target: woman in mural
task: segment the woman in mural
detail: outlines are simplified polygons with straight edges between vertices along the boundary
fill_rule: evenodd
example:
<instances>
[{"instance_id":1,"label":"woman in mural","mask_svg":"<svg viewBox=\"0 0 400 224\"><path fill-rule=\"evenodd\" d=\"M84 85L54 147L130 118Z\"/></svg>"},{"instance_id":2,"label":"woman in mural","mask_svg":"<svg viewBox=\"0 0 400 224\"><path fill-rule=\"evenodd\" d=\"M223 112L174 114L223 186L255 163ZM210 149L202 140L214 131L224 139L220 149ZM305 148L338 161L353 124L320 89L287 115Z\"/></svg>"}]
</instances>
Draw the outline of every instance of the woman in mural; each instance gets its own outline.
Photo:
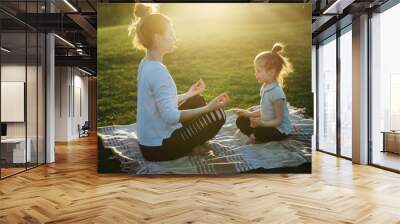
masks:
<instances>
[{"instance_id":1,"label":"woman in mural","mask_svg":"<svg viewBox=\"0 0 400 224\"><path fill-rule=\"evenodd\" d=\"M201 94L205 88L205 83L201 80L197 81L186 93L177 96L177 89L174 81L167 68L163 63L163 56L173 51L176 40L171 20L163 14L157 13L151 5L143 4L135 4L134 15L137 19L130 27L130 33L134 32L134 47L145 51L145 55L138 66L137 91L137 130L140 149L145 159L151 161L160 161L173 160L189 154L196 146L200 145L213 138L218 132L225 122L224 107L230 99L226 93L222 93L207 104Z\"/></svg>"}]
</instances>

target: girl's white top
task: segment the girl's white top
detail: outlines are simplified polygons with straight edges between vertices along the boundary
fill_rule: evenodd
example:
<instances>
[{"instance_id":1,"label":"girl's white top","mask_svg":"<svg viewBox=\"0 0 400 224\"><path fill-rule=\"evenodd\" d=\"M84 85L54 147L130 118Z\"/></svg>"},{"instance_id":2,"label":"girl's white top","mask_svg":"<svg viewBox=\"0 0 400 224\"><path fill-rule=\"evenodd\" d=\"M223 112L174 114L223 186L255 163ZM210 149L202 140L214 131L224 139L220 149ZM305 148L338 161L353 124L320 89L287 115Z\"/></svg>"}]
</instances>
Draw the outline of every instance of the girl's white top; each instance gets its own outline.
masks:
<instances>
[{"instance_id":1,"label":"girl's white top","mask_svg":"<svg viewBox=\"0 0 400 224\"><path fill-rule=\"evenodd\" d=\"M261 120L268 121L276 118L274 108L272 102L279 99L283 99L284 101L283 116L283 120L281 125L277 128L281 133L286 134L291 134L291 124L288 107L285 94L283 90L277 82L274 82L263 86L260 90L261 101L260 104Z\"/></svg>"}]
</instances>

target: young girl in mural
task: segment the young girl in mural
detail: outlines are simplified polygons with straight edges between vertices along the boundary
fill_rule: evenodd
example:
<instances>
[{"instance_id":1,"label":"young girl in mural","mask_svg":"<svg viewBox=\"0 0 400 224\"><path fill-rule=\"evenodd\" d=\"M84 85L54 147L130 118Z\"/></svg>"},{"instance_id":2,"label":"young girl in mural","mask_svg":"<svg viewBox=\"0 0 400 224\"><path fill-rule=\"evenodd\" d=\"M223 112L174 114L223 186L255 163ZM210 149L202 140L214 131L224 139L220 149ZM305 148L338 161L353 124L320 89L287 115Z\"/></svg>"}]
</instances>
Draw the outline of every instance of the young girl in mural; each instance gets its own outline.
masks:
<instances>
[{"instance_id":1,"label":"young girl in mural","mask_svg":"<svg viewBox=\"0 0 400 224\"><path fill-rule=\"evenodd\" d=\"M238 116L236 124L240 131L249 137L247 144L254 144L256 141L265 142L281 140L287 137L291 132L291 124L288 107L285 94L282 88L284 78L293 71L292 66L288 59L281 54L284 48L283 44L275 43L271 51L260 52L254 59L255 72L255 76L258 82L262 85L260 91L261 100L260 103L260 109L251 112L247 110L239 109L234 109L234 113Z\"/></svg>"},{"instance_id":2,"label":"young girl in mural","mask_svg":"<svg viewBox=\"0 0 400 224\"><path fill-rule=\"evenodd\" d=\"M177 89L174 81L163 61L164 55L173 52L176 40L171 20L164 15L156 12L155 8L148 4L135 4L134 14L137 19L130 27L130 33L134 31L134 47L145 51L145 55L138 66L137 89L137 131L140 149L145 159L151 161L162 161L178 159L192 152L195 147L204 143L216 135L225 122L224 106L228 103L228 94L222 93L207 104L201 94L205 89L205 83L201 80L197 81L186 93L177 96Z\"/></svg>"}]
</instances>

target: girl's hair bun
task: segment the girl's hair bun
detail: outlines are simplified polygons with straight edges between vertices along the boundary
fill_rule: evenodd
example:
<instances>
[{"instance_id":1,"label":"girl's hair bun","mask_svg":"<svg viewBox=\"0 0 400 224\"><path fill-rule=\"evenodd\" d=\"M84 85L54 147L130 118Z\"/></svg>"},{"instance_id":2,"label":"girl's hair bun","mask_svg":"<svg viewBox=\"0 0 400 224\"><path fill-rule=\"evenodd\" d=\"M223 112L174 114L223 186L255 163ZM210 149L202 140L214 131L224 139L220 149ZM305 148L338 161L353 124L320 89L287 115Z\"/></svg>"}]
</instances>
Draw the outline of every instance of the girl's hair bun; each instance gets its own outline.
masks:
<instances>
[{"instance_id":1,"label":"girl's hair bun","mask_svg":"<svg viewBox=\"0 0 400 224\"><path fill-rule=\"evenodd\" d=\"M275 43L272 48L272 52L275 53L281 53L283 51L284 47L284 45L280 43Z\"/></svg>"},{"instance_id":2,"label":"girl's hair bun","mask_svg":"<svg viewBox=\"0 0 400 224\"><path fill-rule=\"evenodd\" d=\"M138 18L142 18L153 13L155 10L155 9L152 5L148 4L141 3L137 3L135 6L134 11L134 16Z\"/></svg>"}]
</instances>

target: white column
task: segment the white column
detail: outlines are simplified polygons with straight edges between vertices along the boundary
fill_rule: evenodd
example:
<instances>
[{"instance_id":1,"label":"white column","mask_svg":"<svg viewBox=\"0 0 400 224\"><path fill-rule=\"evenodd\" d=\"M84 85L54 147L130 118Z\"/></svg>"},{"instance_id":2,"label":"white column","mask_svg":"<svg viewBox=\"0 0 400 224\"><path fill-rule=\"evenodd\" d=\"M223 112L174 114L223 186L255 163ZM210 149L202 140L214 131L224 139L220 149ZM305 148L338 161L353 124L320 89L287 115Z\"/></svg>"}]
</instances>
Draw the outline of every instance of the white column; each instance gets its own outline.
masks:
<instances>
[{"instance_id":1,"label":"white column","mask_svg":"<svg viewBox=\"0 0 400 224\"><path fill-rule=\"evenodd\" d=\"M352 31L352 48L353 52L352 57L352 65L353 63L352 71L353 75L352 86L352 94L353 96L352 107L352 159L354 163L363 164L368 164L368 84L367 80L368 64L367 57L368 59L368 17L366 14L354 19L353 18Z\"/></svg>"},{"instance_id":2,"label":"white column","mask_svg":"<svg viewBox=\"0 0 400 224\"><path fill-rule=\"evenodd\" d=\"M47 117L46 119L47 123L46 130L47 130L46 134L47 150L46 148L47 163L51 163L55 161L55 148L54 144L55 126L55 68L55 63L54 46L55 48L54 39L54 34L47 34L46 41L47 49L46 55L47 65L47 75L46 79L47 85L47 93L46 91L47 98L47 106L46 111Z\"/></svg>"},{"instance_id":3,"label":"white column","mask_svg":"<svg viewBox=\"0 0 400 224\"><path fill-rule=\"evenodd\" d=\"M46 163L50 163L55 162L55 147L54 143L55 127L55 45L54 34L50 33L46 35L46 60L47 64L46 71L46 83L47 87L46 91L46 105L47 103L46 112L46 156ZM48 8L47 12L54 12L54 7L52 3L48 0L46 7Z\"/></svg>"}]
</instances>

